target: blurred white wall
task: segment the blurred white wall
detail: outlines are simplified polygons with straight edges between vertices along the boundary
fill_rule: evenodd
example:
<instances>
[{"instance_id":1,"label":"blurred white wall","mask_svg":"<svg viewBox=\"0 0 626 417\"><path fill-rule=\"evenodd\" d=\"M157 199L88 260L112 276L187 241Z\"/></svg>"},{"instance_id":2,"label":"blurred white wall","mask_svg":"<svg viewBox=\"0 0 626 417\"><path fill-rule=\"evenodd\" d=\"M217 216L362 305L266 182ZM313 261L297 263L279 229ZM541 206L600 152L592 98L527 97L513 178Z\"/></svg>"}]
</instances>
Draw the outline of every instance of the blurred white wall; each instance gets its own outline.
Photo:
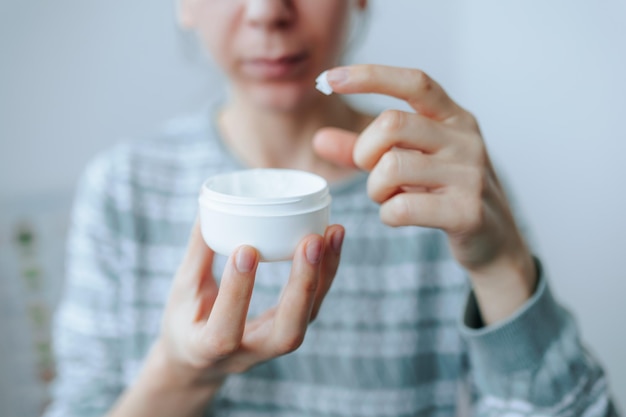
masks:
<instances>
[{"instance_id":1,"label":"blurred white wall","mask_svg":"<svg viewBox=\"0 0 626 417\"><path fill-rule=\"evenodd\" d=\"M0 156L0 192L4 197L72 188L85 163L97 150L107 147L114 141L144 133L156 127L157 123L199 103L206 97L209 83L199 60L186 57L188 44L177 30L174 12L174 0L118 2L66 0L45 1L37 0L0 0Z\"/></svg>"},{"instance_id":2,"label":"blurred white wall","mask_svg":"<svg viewBox=\"0 0 626 417\"><path fill-rule=\"evenodd\" d=\"M474 1L374 0L369 35L353 60L424 68L442 83L456 99L478 116L492 153L513 188L547 268L558 297L577 314L586 341L605 366L620 406L626 405L626 325L624 251L626 247L626 198L624 194L626 139L622 124L626 111L626 8L625 0L544 0ZM218 84L174 27L173 0L118 2L0 0L0 201L70 191L89 156L120 139L147 133L168 117L197 106ZM363 102L378 106L399 106L393 101L367 96Z\"/></svg>"},{"instance_id":3,"label":"blurred white wall","mask_svg":"<svg viewBox=\"0 0 626 417\"><path fill-rule=\"evenodd\" d=\"M626 150L626 0L589 1L585 0L482 0L463 3L460 37L461 69L459 99L478 115L493 155L505 171L532 231L533 239L542 255L555 290L561 301L575 313L582 329L583 338L605 366L616 397L623 411L626 404L626 305L626 269L624 265L626 246L626 165L624 161Z\"/></svg>"}]
</instances>

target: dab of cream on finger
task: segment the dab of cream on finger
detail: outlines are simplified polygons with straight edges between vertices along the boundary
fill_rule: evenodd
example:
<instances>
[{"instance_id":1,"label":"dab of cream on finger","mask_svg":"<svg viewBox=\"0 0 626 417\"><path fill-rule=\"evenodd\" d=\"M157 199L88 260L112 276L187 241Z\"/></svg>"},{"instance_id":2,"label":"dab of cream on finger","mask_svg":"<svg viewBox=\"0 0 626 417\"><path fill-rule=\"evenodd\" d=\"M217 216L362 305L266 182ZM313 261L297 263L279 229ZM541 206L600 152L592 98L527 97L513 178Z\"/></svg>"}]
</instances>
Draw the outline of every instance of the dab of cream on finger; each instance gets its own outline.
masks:
<instances>
[{"instance_id":1,"label":"dab of cream on finger","mask_svg":"<svg viewBox=\"0 0 626 417\"><path fill-rule=\"evenodd\" d=\"M316 82L316 89L326 95L330 95L334 92L328 81L327 77L328 71L324 71L317 77Z\"/></svg>"}]
</instances>

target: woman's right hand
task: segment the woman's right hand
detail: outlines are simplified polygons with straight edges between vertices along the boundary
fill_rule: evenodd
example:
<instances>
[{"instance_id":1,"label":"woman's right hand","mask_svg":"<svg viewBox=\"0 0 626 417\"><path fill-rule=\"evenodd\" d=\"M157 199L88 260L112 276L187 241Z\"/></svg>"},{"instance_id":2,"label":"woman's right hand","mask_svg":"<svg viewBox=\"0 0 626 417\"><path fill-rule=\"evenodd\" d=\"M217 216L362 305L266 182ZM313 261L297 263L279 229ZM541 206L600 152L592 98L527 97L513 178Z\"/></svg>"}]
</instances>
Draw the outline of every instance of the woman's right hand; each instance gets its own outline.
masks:
<instances>
[{"instance_id":1,"label":"woman's right hand","mask_svg":"<svg viewBox=\"0 0 626 417\"><path fill-rule=\"evenodd\" d=\"M246 320L260 254L254 248L247 246L240 247L229 257L219 288L212 274L214 253L205 245L197 221L193 228L187 252L174 280L164 315L160 334L133 386L128 389L109 413L109 417L162 417L174 415L194 417L203 415L205 408L229 374L242 372L257 364L296 350L303 341L308 324L315 318L337 272L345 229L338 225L328 226L324 236L312 235L305 237L296 249L289 279L276 306L250 321Z\"/></svg>"},{"instance_id":2,"label":"woman's right hand","mask_svg":"<svg viewBox=\"0 0 626 417\"><path fill-rule=\"evenodd\" d=\"M219 386L229 374L243 372L257 364L294 351L303 341L308 324L315 318L336 274L345 230L342 226L333 225L326 228L325 236L311 235L303 239L296 249L290 276L277 305L255 318L247 320L248 309L253 289L259 254L253 247L241 246L228 259L219 288L212 274L213 252L202 239L198 221L193 229L186 255L175 277L163 319L161 333L152 353L159 356L159 362L167 371L170 382L185 387Z\"/></svg>"}]
</instances>

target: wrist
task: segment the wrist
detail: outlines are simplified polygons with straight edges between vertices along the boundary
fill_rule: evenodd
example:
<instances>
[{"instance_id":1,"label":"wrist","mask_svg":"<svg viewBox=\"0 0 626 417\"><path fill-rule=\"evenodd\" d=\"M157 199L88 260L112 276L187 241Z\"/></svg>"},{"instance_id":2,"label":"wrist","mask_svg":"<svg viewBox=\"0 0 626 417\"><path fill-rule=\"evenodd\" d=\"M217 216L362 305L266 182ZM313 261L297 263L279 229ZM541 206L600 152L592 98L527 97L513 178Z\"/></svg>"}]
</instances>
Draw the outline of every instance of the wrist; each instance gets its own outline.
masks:
<instances>
[{"instance_id":1,"label":"wrist","mask_svg":"<svg viewBox=\"0 0 626 417\"><path fill-rule=\"evenodd\" d=\"M162 344L158 340L153 346L137 379L119 400L107 416L133 416L137 417L146 416L156 417L177 415L194 417L203 415L206 408L216 393L220 386L219 384L195 384L191 374L181 371L182 368L170 361L164 351Z\"/></svg>"},{"instance_id":2,"label":"wrist","mask_svg":"<svg viewBox=\"0 0 626 417\"><path fill-rule=\"evenodd\" d=\"M522 245L523 249L507 254L503 254L488 264L474 270L468 270L474 292L483 321L487 325L493 324L509 317L527 302L534 293L538 279L536 266L534 259L528 250Z\"/></svg>"},{"instance_id":3,"label":"wrist","mask_svg":"<svg viewBox=\"0 0 626 417\"><path fill-rule=\"evenodd\" d=\"M184 392L198 396L206 396L210 398L217 392L223 383L223 379L210 381L203 380L201 370L194 369L193 367L180 364L173 361L167 353L164 345L161 340L157 340L151 349L139 378L144 381L147 386L155 393L170 392Z\"/></svg>"}]
</instances>

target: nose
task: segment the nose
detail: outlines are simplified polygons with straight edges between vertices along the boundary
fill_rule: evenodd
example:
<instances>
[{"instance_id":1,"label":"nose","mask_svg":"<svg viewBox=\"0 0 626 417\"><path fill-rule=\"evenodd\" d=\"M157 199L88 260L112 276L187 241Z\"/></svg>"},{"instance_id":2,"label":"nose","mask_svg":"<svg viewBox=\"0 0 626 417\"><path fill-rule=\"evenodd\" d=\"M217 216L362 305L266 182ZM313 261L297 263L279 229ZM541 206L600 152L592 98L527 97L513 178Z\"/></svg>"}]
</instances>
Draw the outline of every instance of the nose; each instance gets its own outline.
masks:
<instances>
[{"instance_id":1,"label":"nose","mask_svg":"<svg viewBox=\"0 0 626 417\"><path fill-rule=\"evenodd\" d=\"M256 27L273 28L283 28L289 26L293 20L294 16L294 9L292 0L246 0L245 19L248 23Z\"/></svg>"}]
</instances>

